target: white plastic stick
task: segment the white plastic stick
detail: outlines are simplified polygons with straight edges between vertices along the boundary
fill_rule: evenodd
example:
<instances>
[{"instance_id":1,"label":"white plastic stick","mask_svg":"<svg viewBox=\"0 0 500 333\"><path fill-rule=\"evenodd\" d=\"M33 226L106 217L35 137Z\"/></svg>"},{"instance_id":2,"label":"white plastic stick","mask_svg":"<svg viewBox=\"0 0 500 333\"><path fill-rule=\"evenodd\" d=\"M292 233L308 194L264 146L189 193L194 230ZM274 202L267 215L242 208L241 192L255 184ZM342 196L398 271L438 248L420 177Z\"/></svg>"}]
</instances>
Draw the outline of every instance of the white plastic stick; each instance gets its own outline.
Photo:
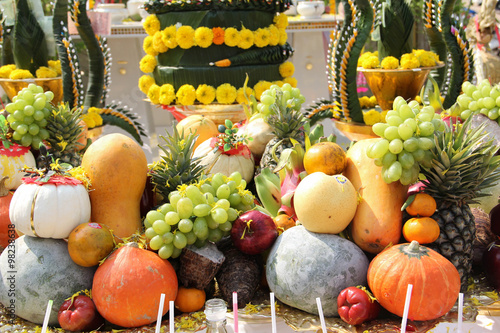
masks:
<instances>
[{"instance_id":1,"label":"white plastic stick","mask_svg":"<svg viewBox=\"0 0 500 333\"><path fill-rule=\"evenodd\" d=\"M320 298L316 298L317 308L318 306L318 311L320 319L322 330L323 333L327 333L327 331L324 316L322 308L322 306Z\"/></svg>"},{"instance_id":2,"label":"white plastic stick","mask_svg":"<svg viewBox=\"0 0 500 333\"><path fill-rule=\"evenodd\" d=\"M174 305L174 301L170 301L169 304L169 323L170 333L174 333L175 331L174 312L175 310Z\"/></svg>"},{"instance_id":3,"label":"white plastic stick","mask_svg":"<svg viewBox=\"0 0 500 333\"><path fill-rule=\"evenodd\" d=\"M49 300L47 306L43 323L42 328L42 333L46 333L50 316L51 310L52 310L53 300Z\"/></svg>"},{"instance_id":4,"label":"white plastic stick","mask_svg":"<svg viewBox=\"0 0 500 333\"><path fill-rule=\"evenodd\" d=\"M412 284L408 284L406 297L405 302L404 310L402 320L401 329L401 333L406 333L406 328L408 315L412 290L413 285Z\"/></svg>"},{"instance_id":5,"label":"white plastic stick","mask_svg":"<svg viewBox=\"0 0 500 333\"><path fill-rule=\"evenodd\" d=\"M233 292L233 300L232 298L233 303L233 307L234 325L234 332L237 333L239 332L238 321L238 307L237 292Z\"/></svg>"},{"instance_id":6,"label":"white plastic stick","mask_svg":"<svg viewBox=\"0 0 500 333\"><path fill-rule=\"evenodd\" d=\"M458 313L458 327L457 331L458 333L462 333L462 326L463 318L462 320L463 314L463 298L464 294L463 293L459 293Z\"/></svg>"},{"instance_id":7,"label":"white plastic stick","mask_svg":"<svg viewBox=\"0 0 500 333\"><path fill-rule=\"evenodd\" d=\"M272 325L272 333L276 333L276 317L275 306L275 302L274 293L272 292L271 291L270 296L271 309Z\"/></svg>"},{"instance_id":8,"label":"white plastic stick","mask_svg":"<svg viewBox=\"0 0 500 333\"><path fill-rule=\"evenodd\" d=\"M161 295L159 307L156 324L156 328L155 331L156 333L160 333L162 320L163 314L164 302L165 298L165 294L162 293Z\"/></svg>"}]
</instances>

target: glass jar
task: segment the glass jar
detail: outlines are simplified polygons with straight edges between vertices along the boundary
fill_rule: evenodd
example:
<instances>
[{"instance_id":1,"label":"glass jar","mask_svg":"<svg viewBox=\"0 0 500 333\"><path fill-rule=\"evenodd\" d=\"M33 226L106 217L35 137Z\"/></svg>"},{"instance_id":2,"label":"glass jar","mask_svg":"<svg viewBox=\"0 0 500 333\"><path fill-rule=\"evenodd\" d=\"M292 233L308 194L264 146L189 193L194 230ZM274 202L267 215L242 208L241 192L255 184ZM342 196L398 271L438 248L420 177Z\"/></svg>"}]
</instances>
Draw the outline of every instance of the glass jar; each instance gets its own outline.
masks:
<instances>
[{"instance_id":1,"label":"glass jar","mask_svg":"<svg viewBox=\"0 0 500 333\"><path fill-rule=\"evenodd\" d=\"M128 11L124 4L122 3L114 3L110 4L98 4L96 10L94 11L99 12L101 12L110 13L111 17L111 24L114 25L121 25L123 20L128 17Z\"/></svg>"},{"instance_id":2,"label":"glass jar","mask_svg":"<svg viewBox=\"0 0 500 333\"><path fill-rule=\"evenodd\" d=\"M205 311L207 328L206 333L227 333L226 326L226 317L227 307L225 301L221 299L216 298L206 301L205 306Z\"/></svg>"}]
</instances>

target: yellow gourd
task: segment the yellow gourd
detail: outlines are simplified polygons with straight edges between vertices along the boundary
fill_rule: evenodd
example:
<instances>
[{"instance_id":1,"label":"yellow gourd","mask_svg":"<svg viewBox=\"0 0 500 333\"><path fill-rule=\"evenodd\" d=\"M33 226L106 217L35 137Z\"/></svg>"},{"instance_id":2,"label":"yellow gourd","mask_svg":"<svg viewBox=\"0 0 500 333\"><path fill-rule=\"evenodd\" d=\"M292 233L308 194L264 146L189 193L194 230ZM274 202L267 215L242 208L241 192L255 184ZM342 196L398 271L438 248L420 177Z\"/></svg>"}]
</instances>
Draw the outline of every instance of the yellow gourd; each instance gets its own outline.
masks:
<instances>
[{"instance_id":1,"label":"yellow gourd","mask_svg":"<svg viewBox=\"0 0 500 333\"><path fill-rule=\"evenodd\" d=\"M141 147L132 139L122 134L115 133L105 135L90 145L83 156L81 164L91 181L90 195L91 203L91 220L108 226L118 238L129 237L141 228L140 202L146 183L148 168L146 156Z\"/></svg>"}]
</instances>

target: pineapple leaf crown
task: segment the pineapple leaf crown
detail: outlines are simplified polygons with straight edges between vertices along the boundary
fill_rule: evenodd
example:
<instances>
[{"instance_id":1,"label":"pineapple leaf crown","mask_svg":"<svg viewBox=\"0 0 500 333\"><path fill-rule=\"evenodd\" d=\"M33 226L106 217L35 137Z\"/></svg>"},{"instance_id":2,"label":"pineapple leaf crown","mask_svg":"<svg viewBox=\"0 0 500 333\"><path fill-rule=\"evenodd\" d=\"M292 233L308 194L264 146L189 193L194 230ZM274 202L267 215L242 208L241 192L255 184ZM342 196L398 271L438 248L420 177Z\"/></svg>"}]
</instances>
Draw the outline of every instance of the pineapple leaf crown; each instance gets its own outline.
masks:
<instances>
[{"instance_id":1,"label":"pineapple leaf crown","mask_svg":"<svg viewBox=\"0 0 500 333\"><path fill-rule=\"evenodd\" d=\"M167 132L167 136L159 136L165 143L157 146L165 153L161 157L161 161L157 162L153 167L151 172L152 180L156 190L166 198L171 191L175 191L179 185L186 184L190 184L196 181L202 176L204 169L200 157L192 157L194 150L195 141L198 136L190 132L191 133L185 135L183 130L180 134L174 126L172 135Z\"/></svg>"},{"instance_id":2,"label":"pineapple leaf crown","mask_svg":"<svg viewBox=\"0 0 500 333\"><path fill-rule=\"evenodd\" d=\"M9 128L8 123L4 115L0 113L0 149L3 144L3 147L7 149L11 146L12 142L9 139Z\"/></svg>"},{"instance_id":3,"label":"pineapple leaf crown","mask_svg":"<svg viewBox=\"0 0 500 333\"><path fill-rule=\"evenodd\" d=\"M304 126L308 123L308 120L304 114L299 110L292 107L294 106L283 105L277 101L282 100L281 99L279 90L277 93L276 102L272 104L269 108L271 110L271 114L267 117L266 121L273 129L274 134L280 139L289 137L294 138L298 132L302 130Z\"/></svg>"},{"instance_id":4,"label":"pineapple leaf crown","mask_svg":"<svg viewBox=\"0 0 500 333\"><path fill-rule=\"evenodd\" d=\"M62 103L57 107L53 107L49 116L47 119L47 126L46 128L49 133L47 141L52 149L58 151L74 151L79 143L77 143L79 137L82 132L82 128L79 123L81 115L81 110L78 108L71 109L68 103Z\"/></svg>"},{"instance_id":5,"label":"pineapple leaf crown","mask_svg":"<svg viewBox=\"0 0 500 333\"><path fill-rule=\"evenodd\" d=\"M500 156L496 155L500 147L496 146L485 130L486 124L471 128L471 116L464 123L460 123L447 125L445 131L435 133L435 147L433 151L433 157L430 168L423 168L421 171L425 178L423 182L426 187L426 191L437 199L458 204L469 204L476 203L476 199L486 195L482 190L495 186L500 180Z\"/></svg>"}]
</instances>

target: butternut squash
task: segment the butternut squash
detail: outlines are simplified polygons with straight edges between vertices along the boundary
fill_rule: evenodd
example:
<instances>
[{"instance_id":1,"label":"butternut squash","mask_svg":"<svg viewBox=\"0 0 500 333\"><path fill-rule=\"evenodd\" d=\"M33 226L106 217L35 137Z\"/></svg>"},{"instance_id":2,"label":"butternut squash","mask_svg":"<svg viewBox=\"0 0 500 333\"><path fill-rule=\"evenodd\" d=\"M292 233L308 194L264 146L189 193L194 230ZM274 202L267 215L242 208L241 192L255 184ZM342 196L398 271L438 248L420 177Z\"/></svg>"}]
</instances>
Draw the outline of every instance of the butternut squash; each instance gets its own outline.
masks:
<instances>
[{"instance_id":1,"label":"butternut squash","mask_svg":"<svg viewBox=\"0 0 500 333\"><path fill-rule=\"evenodd\" d=\"M402 232L402 213L401 208L406 199L408 187L403 185L399 181L388 184L383 180L380 167L376 166L373 160L366 156L366 148L379 139L367 139L356 142L347 152L347 164L344 174L351 182L360 195L360 200L354 217L350 225L350 229L353 240L361 249L370 253L376 254L382 251L385 247L399 243Z\"/></svg>"},{"instance_id":2,"label":"butternut squash","mask_svg":"<svg viewBox=\"0 0 500 333\"><path fill-rule=\"evenodd\" d=\"M91 221L104 224L110 228L116 237L123 238L128 237L141 229L140 201L146 184L148 169L146 156L141 147L132 139L120 133L114 133L102 136L89 146L83 156L81 164L91 181L90 199L91 203Z\"/></svg>"}]
</instances>

